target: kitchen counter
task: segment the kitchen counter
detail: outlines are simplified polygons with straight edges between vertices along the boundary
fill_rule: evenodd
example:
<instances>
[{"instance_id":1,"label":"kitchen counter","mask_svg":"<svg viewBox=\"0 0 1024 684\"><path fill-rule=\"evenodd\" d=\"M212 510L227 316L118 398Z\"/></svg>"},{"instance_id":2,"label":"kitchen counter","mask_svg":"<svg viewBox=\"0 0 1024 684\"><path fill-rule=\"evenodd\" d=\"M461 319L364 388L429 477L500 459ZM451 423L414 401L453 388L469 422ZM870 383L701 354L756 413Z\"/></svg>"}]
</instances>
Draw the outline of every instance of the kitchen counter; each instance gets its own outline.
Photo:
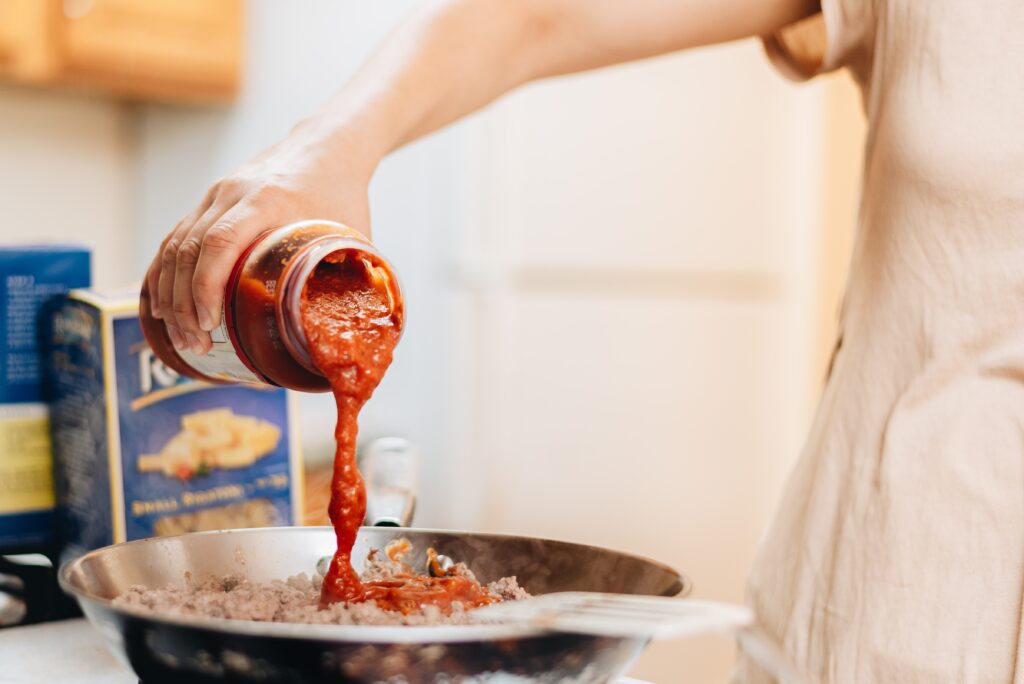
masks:
<instances>
[{"instance_id":1,"label":"kitchen counter","mask_svg":"<svg viewBox=\"0 0 1024 684\"><path fill-rule=\"evenodd\" d=\"M35 684L39 682L51 682L57 684L137 684L137 678L122 666L107 649L99 633L83 618L58 622L0 630L0 663L4 664L0 672L0 684ZM622 678L615 684L644 684L636 680Z\"/></svg>"},{"instance_id":2,"label":"kitchen counter","mask_svg":"<svg viewBox=\"0 0 1024 684\"><path fill-rule=\"evenodd\" d=\"M26 684L40 682L95 684L136 684L138 680L132 673L124 669L106 647L100 634L84 619L71 619L57 622L0 630L0 663L4 663L0 678L1 684Z\"/></svg>"}]
</instances>

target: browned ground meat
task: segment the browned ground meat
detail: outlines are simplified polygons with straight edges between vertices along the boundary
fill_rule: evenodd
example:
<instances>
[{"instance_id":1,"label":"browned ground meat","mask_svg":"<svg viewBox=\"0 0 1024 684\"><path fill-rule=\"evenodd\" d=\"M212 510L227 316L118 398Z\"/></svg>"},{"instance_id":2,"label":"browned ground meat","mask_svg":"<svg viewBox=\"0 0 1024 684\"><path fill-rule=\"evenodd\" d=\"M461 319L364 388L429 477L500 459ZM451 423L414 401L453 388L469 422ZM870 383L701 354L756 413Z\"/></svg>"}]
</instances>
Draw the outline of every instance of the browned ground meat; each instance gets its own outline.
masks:
<instances>
[{"instance_id":1,"label":"browned ground meat","mask_svg":"<svg viewBox=\"0 0 1024 684\"><path fill-rule=\"evenodd\" d=\"M202 617L281 622L353 625L418 625L463 624L469 621L466 612L459 603L454 604L451 614L445 615L436 606L424 606L422 611L407 615L382 609L372 602L353 604L338 603L321 610L319 604L322 576L302 574L266 583L249 581L241 574L211 577L199 582L190 582L184 587L169 586L158 590L136 585L113 600L115 606L152 612L165 616ZM401 554L383 554L375 550L370 553L362 576L363 580L381 580L410 569L401 561ZM501 601L528 598L529 594L519 586L515 577L505 577L487 585L488 590ZM471 572L463 563L458 563L448 572L472 577Z\"/></svg>"}]
</instances>

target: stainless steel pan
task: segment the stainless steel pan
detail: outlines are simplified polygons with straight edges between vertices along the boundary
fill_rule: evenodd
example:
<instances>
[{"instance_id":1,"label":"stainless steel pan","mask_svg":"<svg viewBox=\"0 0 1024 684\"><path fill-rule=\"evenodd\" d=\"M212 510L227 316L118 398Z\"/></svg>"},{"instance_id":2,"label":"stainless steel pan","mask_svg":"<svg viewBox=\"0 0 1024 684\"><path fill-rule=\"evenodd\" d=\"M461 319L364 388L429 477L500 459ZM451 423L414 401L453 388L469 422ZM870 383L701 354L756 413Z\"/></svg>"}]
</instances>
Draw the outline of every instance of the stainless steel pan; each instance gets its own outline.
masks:
<instances>
[{"instance_id":1,"label":"stainless steel pan","mask_svg":"<svg viewBox=\"0 0 1024 684\"><path fill-rule=\"evenodd\" d=\"M268 581L314 570L319 559L334 552L334 530L317 527L217 531L124 543L96 550L62 566L59 577L62 587L77 599L87 617L105 636L113 651L145 682L362 682L606 682L623 673L647 645L643 640L552 633L514 625L423 627L391 627L312 625L163 617L112 607L111 599L137 583L151 588L184 584L187 572L195 579L243 571L251 581ZM427 530L363 527L353 557L364 559L369 546L381 548L394 538L405 537L412 543L411 563L424 568L427 547L467 564L482 582L513 574L533 595L568 590L672 596L689 592L689 582L675 570L651 560L592 546L524 537Z\"/></svg>"}]
</instances>

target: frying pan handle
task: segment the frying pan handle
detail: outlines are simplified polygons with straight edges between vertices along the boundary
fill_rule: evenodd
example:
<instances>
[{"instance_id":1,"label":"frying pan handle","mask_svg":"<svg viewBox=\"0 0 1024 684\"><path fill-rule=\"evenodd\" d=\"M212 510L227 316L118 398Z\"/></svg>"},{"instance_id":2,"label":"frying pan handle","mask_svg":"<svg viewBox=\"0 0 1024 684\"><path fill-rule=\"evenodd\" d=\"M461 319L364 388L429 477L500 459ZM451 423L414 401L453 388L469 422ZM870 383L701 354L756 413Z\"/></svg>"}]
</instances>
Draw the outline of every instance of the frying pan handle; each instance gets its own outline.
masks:
<instances>
[{"instance_id":1,"label":"frying pan handle","mask_svg":"<svg viewBox=\"0 0 1024 684\"><path fill-rule=\"evenodd\" d=\"M790 658L773 637L759 625L755 613L747 606L714 601L686 599L686 604L699 609L687 618L688 625L685 635L691 636L699 634L731 634L736 640L740 649L780 684L812 684L812 682Z\"/></svg>"},{"instance_id":2,"label":"frying pan handle","mask_svg":"<svg viewBox=\"0 0 1024 684\"><path fill-rule=\"evenodd\" d=\"M390 506L384 501L371 508L370 501L368 494L368 513L365 524L369 526L382 527L410 527L415 511L415 497L411 498L407 503L396 503ZM369 513L372 509L374 514L371 518Z\"/></svg>"},{"instance_id":3,"label":"frying pan handle","mask_svg":"<svg viewBox=\"0 0 1024 684\"><path fill-rule=\"evenodd\" d=\"M736 628L734 634L740 649L762 668L772 675L781 684L811 684L811 680L794 664L774 639L755 623Z\"/></svg>"},{"instance_id":4,"label":"frying pan handle","mask_svg":"<svg viewBox=\"0 0 1024 684\"><path fill-rule=\"evenodd\" d=\"M737 641L740 650L771 675L780 684L813 684L810 680L790 658L773 637L760 626L754 613L749 607L712 601L691 601L691 605L700 603L706 612L704 618L709 631L715 631L715 627L731 633Z\"/></svg>"},{"instance_id":5,"label":"frying pan handle","mask_svg":"<svg viewBox=\"0 0 1024 684\"><path fill-rule=\"evenodd\" d=\"M374 440L366 446L360 460L360 466L366 483L367 499L367 512L364 524L369 526L392 527L410 527L415 512L418 468L418 454L413 444L407 440L395 437L386 437Z\"/></svg>"}]
</instances>

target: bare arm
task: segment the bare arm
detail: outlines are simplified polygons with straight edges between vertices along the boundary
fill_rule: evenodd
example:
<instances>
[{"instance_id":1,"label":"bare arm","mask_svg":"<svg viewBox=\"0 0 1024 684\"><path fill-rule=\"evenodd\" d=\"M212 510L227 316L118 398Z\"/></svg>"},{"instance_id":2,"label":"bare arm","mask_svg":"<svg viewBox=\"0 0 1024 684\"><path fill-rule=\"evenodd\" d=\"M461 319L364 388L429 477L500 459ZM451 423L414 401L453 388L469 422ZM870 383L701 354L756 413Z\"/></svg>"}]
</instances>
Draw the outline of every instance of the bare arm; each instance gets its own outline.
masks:
<instances>
[{"instance_id":1,"label":"bare arm","mask_svg":"<svg viewBox=\"0 0 1024 684\"><path fill-rule=\"evenodd\" d=\"M366 128L375 132L374 156L379 156L454 121L524 83L546 77L592 69L694 47L771 33L815 11L817 0L455 0L430 7L401 27L353 80L319 114L329 120L347 120L360 111L374 123Z\"/></svg>"},{"instance_id":2,"label":"bare arm","mask_svg":"<svg viewBox=\"0 0 1024 684\"><path fill-rule=\"evenodd\" d=\"M369 212L365 193L375 168L386 154L479 108L519 85L536 79L600 67L698 46L771 33L815 11L817 0L450 0L430 3L398 28L351 80L317 112L297 125L290 136L211 187L203 201L169 233L147 274L147 285L153 294L154 313L165 320L175 345L204 352L209 346L208 332L219 317L228 272L243 248L264 229L307 218L335 219L369 234Z\"/></svg>"}]
</instances>

